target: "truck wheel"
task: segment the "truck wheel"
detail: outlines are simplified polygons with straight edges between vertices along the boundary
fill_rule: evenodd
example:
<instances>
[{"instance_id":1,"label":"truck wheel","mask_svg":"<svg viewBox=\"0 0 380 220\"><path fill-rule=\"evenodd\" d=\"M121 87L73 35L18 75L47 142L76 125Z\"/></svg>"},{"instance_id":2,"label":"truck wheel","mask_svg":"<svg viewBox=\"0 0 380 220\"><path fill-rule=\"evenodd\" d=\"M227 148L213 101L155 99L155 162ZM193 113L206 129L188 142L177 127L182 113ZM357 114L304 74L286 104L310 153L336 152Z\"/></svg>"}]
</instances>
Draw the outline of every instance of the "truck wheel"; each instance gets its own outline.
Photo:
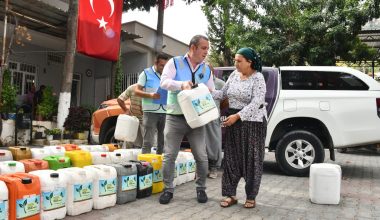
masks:
<instances>
[{"instance_id":1,"label":"truck wheel","mask_svg":"<svg viewBox=\"0 0 380 220\"><path fill-rule=\"evenodd\" d=\"M116 143L116 140L114 138L115 126L111 127L107 130L109 131L106 131L104 136L103 143L101 144L112 143Z\"/></svg>"},{"instance_id":2,"label":"truck wheel","mask_svg":"<svg viewBox=\"0 0 380 220\"><path fill-rule=\"evenodd\" d=\"M310 167L312 163L320 163L324 161L325 154L324 149L322 143L318 137L312 133L307 131L301 130L296 130L288 133L279 141L277 145L275 154L277 163L279 167L282 171L288 175L297 176L304 176L308 175Z\"/></svg>"}]
</instances>

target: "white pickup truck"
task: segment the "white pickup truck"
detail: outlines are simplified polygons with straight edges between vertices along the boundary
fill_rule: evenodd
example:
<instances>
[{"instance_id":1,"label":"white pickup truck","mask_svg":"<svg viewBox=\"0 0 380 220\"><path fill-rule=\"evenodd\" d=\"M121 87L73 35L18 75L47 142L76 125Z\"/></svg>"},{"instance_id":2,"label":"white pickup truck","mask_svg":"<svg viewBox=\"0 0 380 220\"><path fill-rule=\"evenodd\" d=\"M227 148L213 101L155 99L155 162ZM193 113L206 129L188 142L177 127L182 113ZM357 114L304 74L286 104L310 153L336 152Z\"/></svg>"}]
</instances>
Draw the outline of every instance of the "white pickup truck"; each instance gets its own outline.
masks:
<instances>
[{"instance_id":1,"label":"white pickup truck","mask_svg":"<svg viewBox=\"0 0 380 220\"><path fill-rule=\"evenodd\" d=\"M270 151L274 151L277 163L281 170L289 175L300 176L307 175L311 164L323 162L325 157L325 149L330 149L330 160L335 160L334 149L339 149L376 143L380 143L380 83L363 73L354 69L345 67L317 66L290 66L277 68L263 68L263 72L267 85L266 101L269 119L267 131L266 146ZM215 75L226 80L234 67L220 67L215 69Z\"/></svg>"}]
</instances>

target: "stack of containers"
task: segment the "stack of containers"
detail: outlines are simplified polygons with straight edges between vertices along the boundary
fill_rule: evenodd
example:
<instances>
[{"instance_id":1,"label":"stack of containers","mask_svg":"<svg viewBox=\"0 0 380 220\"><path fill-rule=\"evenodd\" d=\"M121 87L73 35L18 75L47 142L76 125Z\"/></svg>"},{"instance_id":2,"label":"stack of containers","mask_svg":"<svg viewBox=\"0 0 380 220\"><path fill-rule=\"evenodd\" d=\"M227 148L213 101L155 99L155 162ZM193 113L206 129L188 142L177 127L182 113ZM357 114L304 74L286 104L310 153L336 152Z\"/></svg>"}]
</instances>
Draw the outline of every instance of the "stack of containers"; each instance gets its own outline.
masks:
<instances>
[{"instance_id":1,"label":"stack of containers","mask_svg":"<svg viewBox=\"0 0 380 220\"><path fill-rule=\"evenodd\" d=\"M42 159L46 161L47 161L49 166L49 169L56 170L64 168L68 168L71 167L71 161L69 157L64 156L52 155L54 156L49 156Z\"/></svg>"},{"instance_id":2,"label":"stack of containers","mask_svg":"<svg viewBox=\"0 0 380 220\"><path fill-rule=\"evenodd\" d=\"M50 149L46 148L32 148L31 150L32 158L34 159L38 159L42 160L45 157L52 155Z\"/></svg>"},{"instance_id":3,"label":"stack of containers","mask_svg":"<svg viewBox=\"0 0 380 220\"><path fill-rule=\"evenodd\" d=\"M86 166L83 168L92 173L93 179L93 202L94 200L93 207L95 209L102 209L114 206L116 203L117 179L117 173L115 168L111 166L101 165L93 165L89 166Z\"/></svg>"},{"instance_id":4,"label":"stack of containers","mask_svg":"<svg viewBox=\"0 0 380 220\"><path fill-rule=\"evenodd\" d=\"M152 192L153 194L158 193L163 191L164 187L163 181L162 166L162 155L150 154L139 154L138 156L138 160L141 161L146 161L150 163L153 168L153 175L152 179L153 183L152 187Z\"/></svg>"},{"instance_id":5,"label":"stack of containers","mask_svg":"<svg viewBox=\"0 0 380 220\"><path fill-rule=\"evenodd\" d=\"M51 153L51 155L65 156L63 155L65 155L65 151L66 151L64 147L62 146L45 146L44 149L48 149Z\"/></svg>"},{"instance_id":6,"label":"stack of containers","mask_svg":"<svg viewBox=\"0 0 380 220\"><path fill-rule=\"evenodd\" d=\"M1 175L6 174L14 173L19 172L25 172L24 164L20 162L16 161L3 161L1 162L0 163L0 173Z\"/></svg>"},{"instance_id":7,"label":"stack of containers","mask_svg":"<svg viewBox=\"0 0 380 220\"><path fill-rule=\"evenodd\" d=\"M108 153L109 152L90 152L92 159L92 164L96 165L101 164L107 164L111 163L111 158Z\"/></svg>"},{"instance_id":8,"label":"stack of containers","mask_svg":"<svg viewBox=\"0 0 380 220\"><path fill-rule=\"evenodd\" d=\"M9 161L13 160L13 157L11 151L7 150L0 150L0 161Z\"/></svg>"},{"instance_id":9,"label":"stack of containers","mask_svg":"<svg viewBox=\"0 0 380 220\"><path fill-rule=\"evenodd\" d=\"M40 182L38 177L30 174L24 173L16 173L10 174L0 175L0 180L5 182L7 186L8 190L9 200L9 219L38 220L40 219L40 203L41 199L40 196L41 192L40 187Z\"/></svg>"},{"instance_id":10,"label":"stack of containers","mask_svg":"<svg viewBox=\"0 0 380 220\"><path fill-rule=\"evenodd\" d=\"M179 174L179 164L177 159L175 162L175 169L173 183L174 188L176 185L180 185L178 184L179 178L178 180Z\"/></svg>"},{"instance_id":11,"label":"stack of containers","mask_svg":"<svg viewBox=\"0 0 380 220\"><path fill-rule=\"evenodd\" d=\"M36 159L27 159L18 161L24 164L25 172L29 173L29 172L37 170L42 170L49 169L49 166L47 161Z\"/></svg>"},{"instance_id":12,"label":"stack of containers","mask_svg":"<svg viewBox=\"0 0 380 220\"><path fill-rule=\"evenodd\" d=\"M92 165L92 158L90 152L88 152L80 150L67 151L67 149L66 148L65 156L69 157L71 161L71 165L74 167L81 167L81 168L85 166Z\"/></svg>"},{"instance_id":13,"label":"stack of containers","mask_svg":"<svg viewBox=\"0 0 380 220\"><path fill-rule=\"evenodd\" d=\"M52 170L40 170L36 171L33 171L29 173L39 177L41 186L41 219L46 220L63 219L66 215L67 210L66 206L67 196L67 179L64 173L59 173Z\"/></svg>"},{"instance_id":14,"label":"stack of containers","mask_svg":"<svg viewBox=\"0 0 380 220\"><path fill-rule=\"evenodd\" d=\"M74 167L70 167L72 168L67 168L58 170L59 174L63 173L68 178L67 185L67 201L66 205L67 209L67 215L76 216L91 211L93 206L93 177L91 172L82 168Z\"/></svg>"},{"instance_id":15,"label":"stack of containers","mask_svg":"<svg viewBox=\"0 0 380 220\"><path fill-rule=\"evenodd\" d=\"M111 159L111 163L116 164L130 161L131 159L132 161L132 152L128 152L122 151L124 152L109 152L110 157Z\"/></svg>"},{"instance_id":16,"label":"stack of containers","mask_svg":"<svg viewBox=\"0 0 380 220\"><path fill-rule=\"evenodd\" d=\"M186 158L187 164L187 181L185 182L193 181L195 178L196 165L194 157L192 153L190 152L184 152L180 151L179 154L183 155L184 158Z\"/></svg>"},{"instance_id":17,"label":"stack of containers","mask_svg":"<svg viewBox=\"0 0 380 220\"><path fill-rule=\"evenodd\" d=\"M109 166L111 166L115 168L116 169L118 181L117 182L117 199L116 203L119 204L123 204L136 200L137 192L137 171L136 164L127 162L126 163L114 164L109 164Z\"/></svg>"},{"instance_id":18,"label":"stack of containers","mask_svg":"<svg viewBox=\"0 0 380 220\"><path fill-rule=\"evenodd\" d=\"M13 159L19 161L17 160L30 159L32 158L31 152L29 147L20 147L17 146L13 147L9 147L9 149L11 152L13 156Z\"/></svg>"},{"instance_id":19,"label":"stack of containers","mask_svg":"<svg viewBox=\"0 0 380 220\"><path fill-rule=\"evenodd\" d=\"M120 148L119 147L117 144L104 144L102 145L107 147L109 152L112 152Z\"/></svg>"},{"instance_id":20,"label":"stack of containers","mask_svg":"<svg viewBox=\"0 0 380 220\"><path fill-rule=\"evenodd\" d=\"M137 187L137 198L142 198L150 196L152 193L153 169L149 162L138 161L134 161L137 167L137 180L138 178Z\"/></svg>"},{"instance_id":21,"label":"stack of containers","mask_svg":"<svg viewBox=\"0 0 380 220\"><path fill-rule=\"evenodd\" d=\"M8 198L8 189L6 185L3 181L0 181L0 219L4 219L7 220L8 218L9 207Z\"/></svg>"}]
</instances>

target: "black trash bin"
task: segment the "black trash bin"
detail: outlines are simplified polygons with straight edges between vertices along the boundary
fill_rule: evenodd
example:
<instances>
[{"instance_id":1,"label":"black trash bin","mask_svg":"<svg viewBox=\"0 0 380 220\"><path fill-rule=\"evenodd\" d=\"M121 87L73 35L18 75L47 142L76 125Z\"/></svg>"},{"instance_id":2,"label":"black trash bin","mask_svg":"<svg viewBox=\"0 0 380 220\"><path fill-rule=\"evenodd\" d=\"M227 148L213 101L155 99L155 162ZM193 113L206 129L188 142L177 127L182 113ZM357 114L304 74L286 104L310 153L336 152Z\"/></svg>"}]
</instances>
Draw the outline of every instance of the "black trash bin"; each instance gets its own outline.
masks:
<instances>
[{"instance_id":1,"label":"black trash bin","mask_svg":"<svg viewBox=\"0 0 380 220\"><path fill-rule=\"evenodd\" d=\"M32 110L30 106L26 105L21 105L16 108L16 112L15 131L15 144L17 147L17 133L18 129L30 129L30 144L32 141Z\"/></svg>"}]
</instances>

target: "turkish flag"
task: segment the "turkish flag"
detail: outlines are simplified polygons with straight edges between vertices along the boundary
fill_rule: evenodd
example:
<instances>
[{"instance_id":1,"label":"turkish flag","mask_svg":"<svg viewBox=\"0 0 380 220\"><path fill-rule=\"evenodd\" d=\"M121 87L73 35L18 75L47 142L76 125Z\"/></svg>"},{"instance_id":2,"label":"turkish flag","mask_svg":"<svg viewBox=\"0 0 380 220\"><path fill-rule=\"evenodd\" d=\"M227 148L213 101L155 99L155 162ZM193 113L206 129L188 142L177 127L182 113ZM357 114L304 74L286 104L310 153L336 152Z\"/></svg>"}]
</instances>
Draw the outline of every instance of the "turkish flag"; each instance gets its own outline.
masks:
<instances>
[{"instance_id":1,"label":"turkish flag","mask_svg":"<svg viewBox=\"0 0 380 220\"><path fill-rule=\"evenodd\" d=\"M114 61L118 60L120 44L121 22L123 0L79 0L78 26L77 41L77 51L86 55L103 59Z\"/></svg>"}]
</instances>

